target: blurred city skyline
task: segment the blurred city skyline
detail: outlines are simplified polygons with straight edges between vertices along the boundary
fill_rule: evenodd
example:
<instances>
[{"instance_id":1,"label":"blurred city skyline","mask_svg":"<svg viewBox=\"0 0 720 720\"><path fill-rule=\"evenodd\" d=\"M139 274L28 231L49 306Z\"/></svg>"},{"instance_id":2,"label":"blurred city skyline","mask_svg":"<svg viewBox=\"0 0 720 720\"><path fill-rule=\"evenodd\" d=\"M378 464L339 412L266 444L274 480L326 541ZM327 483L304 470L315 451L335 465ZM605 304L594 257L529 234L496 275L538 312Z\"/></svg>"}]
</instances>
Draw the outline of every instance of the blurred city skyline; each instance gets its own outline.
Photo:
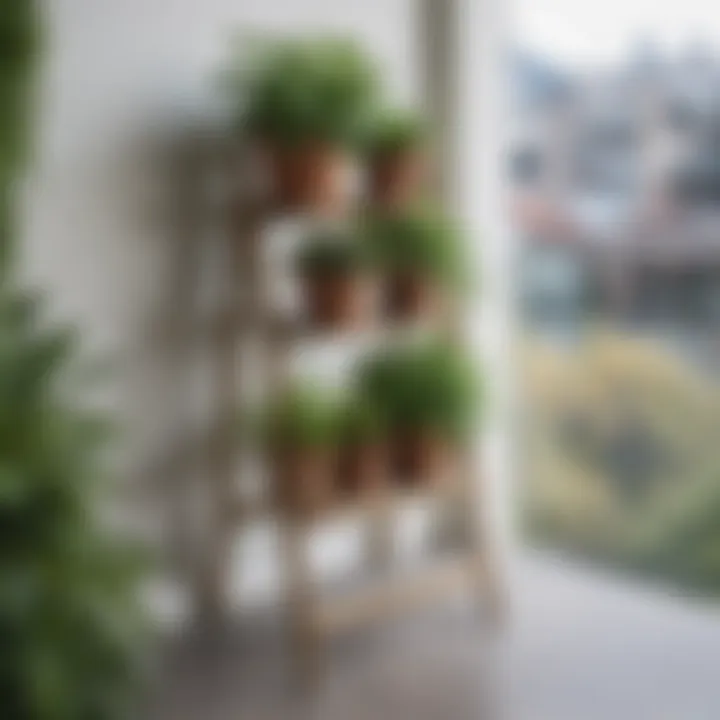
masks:
<instances>
[{"instance_id":1,"label":"blurred city skyline","mask_svg":"<svg viewBox=\"0 0 720 720\"><path fill-rule=\"evenodd\" d=\"M552 0L534 4L520 0L511 75L512 105L509 168L510 221L520 246L514 284L522 319L523 446L528 526L537 542L698 591L720 597L720 564L715 550L720 532L717 431L720 415L720 17L708 3L695 0L673 5L611 1L598 5Z\"/></svg>"}]
</instances>

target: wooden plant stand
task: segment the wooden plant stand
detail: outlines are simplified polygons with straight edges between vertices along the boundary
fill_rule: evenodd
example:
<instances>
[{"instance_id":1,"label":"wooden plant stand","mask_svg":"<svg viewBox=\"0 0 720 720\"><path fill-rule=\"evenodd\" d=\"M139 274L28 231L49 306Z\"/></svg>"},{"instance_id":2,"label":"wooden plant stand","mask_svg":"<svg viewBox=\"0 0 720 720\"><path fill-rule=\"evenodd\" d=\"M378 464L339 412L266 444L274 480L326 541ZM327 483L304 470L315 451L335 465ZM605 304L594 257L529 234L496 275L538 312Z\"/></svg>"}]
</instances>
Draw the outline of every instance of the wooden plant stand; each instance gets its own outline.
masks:
<instances>
[{"instance_id":1,"label":"wooden plant stand","mask_svg":"<svg viewBox=\"0 0 720 720\"><path fill-rule=\"evenodd\" d=\"M458 476L415 490L391 490L371 500L343 503L326 512L309 517L294 516L275 504L269 491L262 500L249 502L237 500L237 462L249 448L238 431L238 409L246 394L238 367L243 358L240 351L250 338L262 357L258 365L267 387L281 388L287 377L292 353L302 342L334 342L337 336L320 337L291 322L277 322L268 300L260 253L266 230L280 215L255 193L240 189L231 197L232 221L223 241L226 259L224 304L212 336L214 415L209 447L210 530L204 564L195 589L203 610L218 617L227 611L230 550L233 537L241 525L261 517L277 522L281 530L282 589L289 620L289 636L296 665L308 681L320 677L322 640L331 634L346 631L376 619L426 605L464 589L480 599L495 619L504 606L484 520L483 488L470 449L458 464ZM370 522L370 558L375 569L382 569L381 580L360 586L340 595L324 596L308 562L308 539L318 524L347 516ZM398 512L410 498L433 500L437 509L453 509L453 544L438 560L411 572L392 573L392 533ZM385 343L397 333L391 328L369 332L381 335Z\"/></svg>"}]
</instances>

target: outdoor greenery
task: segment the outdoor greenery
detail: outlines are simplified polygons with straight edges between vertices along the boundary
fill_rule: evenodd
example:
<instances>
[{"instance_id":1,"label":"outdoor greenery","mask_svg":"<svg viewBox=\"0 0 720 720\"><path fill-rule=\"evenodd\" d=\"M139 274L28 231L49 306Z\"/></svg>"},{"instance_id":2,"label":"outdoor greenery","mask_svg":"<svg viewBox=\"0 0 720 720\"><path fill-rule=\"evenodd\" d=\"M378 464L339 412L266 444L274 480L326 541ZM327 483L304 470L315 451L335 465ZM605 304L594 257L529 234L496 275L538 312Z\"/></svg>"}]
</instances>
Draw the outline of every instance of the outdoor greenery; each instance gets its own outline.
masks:
<instances>
[{"instance_id":1,"label":"outdoor greenery","mask_svg":"<svg viewBox=\"0 0 720 720\"><path fill-rule=\"evenodd\" d=\"M720 591L720 455L716 433L720 422L720 388L710 379L657 343L608 332L596 332L578 349L570 350L536 342L529 343L522 354L524 411L523 438L527 507L530 530L536 538L571 551L677 581L684 586Z\"/></svg>"},{"instance_id":2,"label":"outdoor greenery","mask_svg":"<svg viewBox=\"0 0 720 720\"><path fill-rule=\"evenodd\" d=\"M349 39L327 38L312 38L253 42L246 41L239 49L238 58L228 74L229 86L235 109L238 127L261 139L283 146L317 142L346 144L358 142L370 112L376 103L378 76L373 62L357 44Z\"/></svg>"},{"instance_id":3,"label":"outdoor greenery","mask_svg":"<svg viewBox=\"0 0 720 720\"><path fill-rule=\"evenodd\" d=\"M14 258L19 236L15 211L22 166L29 152L25 141L32 107L33 85L40 40L38 8L31 0L6 0L0 10L0 295L0 715L9 720L106 720L137 717L133 702L140 665L138 659L143 627L137 601L138 558L136 553L106 528L100 520L105 461L103 450L108 424L79 406L77 392L70 383L76 347L74 332L47 327L40 298L18 288Z\"/></svg>"},{"instance_id":4,"label":"outdoor greenery","mask_svg":"<svg viewBox=\"0 0 720 720\"><path fill-rule=\"evenodd\" d=\"M480 399L480 388L477 375L468 357L452 346L437 342L391 349L366 359L359 369L358 384L363 394L378 410L387 427L395 429L429 429L452 439L462 439L472 428L478 412Z\"/></svg>"}]
</instances>

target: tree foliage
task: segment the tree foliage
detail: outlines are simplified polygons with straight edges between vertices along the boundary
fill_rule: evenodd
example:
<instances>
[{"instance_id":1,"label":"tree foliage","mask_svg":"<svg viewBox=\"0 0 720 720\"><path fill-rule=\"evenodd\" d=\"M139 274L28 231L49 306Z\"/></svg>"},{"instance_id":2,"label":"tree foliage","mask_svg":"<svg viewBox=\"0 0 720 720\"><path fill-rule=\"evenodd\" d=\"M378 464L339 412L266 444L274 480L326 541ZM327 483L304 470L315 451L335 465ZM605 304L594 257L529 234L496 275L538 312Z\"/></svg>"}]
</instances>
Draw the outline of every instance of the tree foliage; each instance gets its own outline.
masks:
<instances>
[{"instance_id":1,"label":"tree foliage","mask_svg":"<svg viewBox=\"0 0 720 720\"><path fill-rule=\"evenodd\" d=\"M523 354L524 434L523 438L528 519L536 536L563 548L683 582L687 586L720 589L720 492L717 429L720 419L720 391L714 379L689 366L661 344L616 333L595 332L580 349L569 350L531 342Z\"/></svg>"}]
</instances>

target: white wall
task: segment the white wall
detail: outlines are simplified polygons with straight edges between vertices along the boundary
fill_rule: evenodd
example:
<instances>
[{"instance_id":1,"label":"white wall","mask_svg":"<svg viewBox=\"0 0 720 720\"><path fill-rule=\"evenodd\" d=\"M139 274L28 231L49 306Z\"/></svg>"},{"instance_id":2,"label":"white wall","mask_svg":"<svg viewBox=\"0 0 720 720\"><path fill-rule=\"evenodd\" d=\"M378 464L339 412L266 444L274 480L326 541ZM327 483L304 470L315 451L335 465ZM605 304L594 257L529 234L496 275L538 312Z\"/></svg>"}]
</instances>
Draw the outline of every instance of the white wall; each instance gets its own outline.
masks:
<instances>
[{"instance_id":1,"label":"white wall","mask_svg":"<svg viewBox=\"0 0 720 720\"><path fill-rule=\"evenodd\" d=\"M484 516L491 527L485 538L491 542L501 575L505 574L513 551L514 530L512 513L514 494L513 481L517 451L513 445L514 387L514 347L517 324L513 307L513 281L516 246L506 222L505 174L509 119L509 43L513 4L491 0L456 0L459 29L458 46L458 102L457 145L460 150L457 172L458 206L471 243L473 268L481 283L468 310L472 346L484 357L484 375L491 404L487 415L482 452Z\"/></svg>"},{"instance_id":2,"label":"white wall","mask_svg":"<svg viewBox=\"0 0 720 720\"><path fill-rule=\"evenodd\" d=\"M125 456L129 476L150 477L183 410L176 388L184 367L170 332L183 311L177 286L182 257L194 242L183 207L177 207L178 149L188 129L214 117L216 102L211 81L235 29L352 33L365 41L384 66L384 79L403 99L415 96L419 72L415 0L63 0L46 0L48 34L37 162L28 183L24 263L27 279L50 293L53 314L79 323L89 353L109 358L115 366L110 402L126 425ZM506 326L503 315L506 302L507 255L501 231L498 196L499 118L493 111L501 101L499 56L502 42L495 2L459 0L458 68L457 166L453 170L459 192L458 204L478 249L475 257L485 268L482 314L474 307L472 325L480 331L479 342L488 349L492 382L505 366ZM507 473L503 458L507 456L494 441L489 449L491 479L498 483Z\"/></svg>"},{"instance_id":3,"label":"white wall","mask_svg":"<svg viewBox=\"0 0 720 720\"><path fill-rule=\"evenodd\" d=\"M96 0L46 0L47 42L38 157L28 188L24 264L28 280L50 293L54 314L79 323L89 352L109 359L115 367L111 402L125 423L129 474L143 473L154 463L177 411L173 349L163 344L176 311L178 249L182 242L183 208L173 208L178 142L188 128L213 116L216 103L212 81L235 29L352 33L366 43L384 65L386 81L404 96L412 94L415 59L411 0Z\"/></svg>"}]
</instances>

